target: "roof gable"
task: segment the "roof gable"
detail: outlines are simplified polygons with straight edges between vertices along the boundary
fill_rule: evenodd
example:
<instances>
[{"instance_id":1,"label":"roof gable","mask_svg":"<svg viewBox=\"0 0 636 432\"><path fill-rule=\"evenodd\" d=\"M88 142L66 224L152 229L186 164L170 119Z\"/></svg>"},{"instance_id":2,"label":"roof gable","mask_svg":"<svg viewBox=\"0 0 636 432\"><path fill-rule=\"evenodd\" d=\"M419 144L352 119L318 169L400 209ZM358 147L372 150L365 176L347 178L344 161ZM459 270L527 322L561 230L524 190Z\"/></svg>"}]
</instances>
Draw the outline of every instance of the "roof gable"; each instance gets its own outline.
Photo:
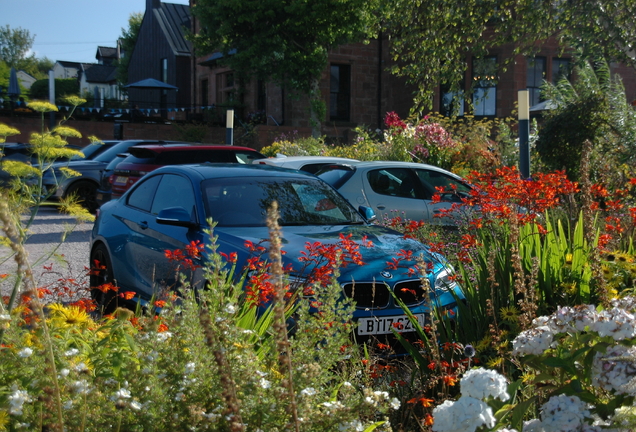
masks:
<instances>
[{"instance_id":1,"label":"roof gable","mask_svg":"<svg viewBox=\"0 0 636 432\"><path fill-rule=\"evenodd\" d=\"M188 5L165 3L161 3L161 7L152 9L155 21L161 29L175 55L180 55L191 56L191 43L185 39L186 29L190 29L191 21L190 9Z\"/></svg>"}]
</instances>

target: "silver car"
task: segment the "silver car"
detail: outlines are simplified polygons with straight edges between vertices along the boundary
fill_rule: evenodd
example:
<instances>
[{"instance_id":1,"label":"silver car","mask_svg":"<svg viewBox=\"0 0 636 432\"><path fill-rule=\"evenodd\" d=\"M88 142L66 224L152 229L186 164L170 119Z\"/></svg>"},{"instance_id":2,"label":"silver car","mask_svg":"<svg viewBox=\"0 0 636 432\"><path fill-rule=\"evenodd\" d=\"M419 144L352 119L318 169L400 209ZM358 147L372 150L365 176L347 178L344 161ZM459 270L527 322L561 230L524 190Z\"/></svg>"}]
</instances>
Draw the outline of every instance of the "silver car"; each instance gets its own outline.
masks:
<instances>
[{"instance_id":1,"label":"silver car","mask_svg":"<svg viewBox=\"0 0 636 432\"><path fill-rule=\"evenodd\" d=\"M365 206L371 207L381 220L397 216L416 221L422 220L433 224L448 225L456 225L457 221L448 216L440 214L441 209L450 208L453 203L461 203L461 198L468 195L472 188L464 179L450 172L434 166L416 163L389 161L374 161L370 162L352 162L348 164L328 165L316 174L337 189L354 207ZM443 201L434 203L431 197L439 192Z\"/></svg>"}]
</instances>

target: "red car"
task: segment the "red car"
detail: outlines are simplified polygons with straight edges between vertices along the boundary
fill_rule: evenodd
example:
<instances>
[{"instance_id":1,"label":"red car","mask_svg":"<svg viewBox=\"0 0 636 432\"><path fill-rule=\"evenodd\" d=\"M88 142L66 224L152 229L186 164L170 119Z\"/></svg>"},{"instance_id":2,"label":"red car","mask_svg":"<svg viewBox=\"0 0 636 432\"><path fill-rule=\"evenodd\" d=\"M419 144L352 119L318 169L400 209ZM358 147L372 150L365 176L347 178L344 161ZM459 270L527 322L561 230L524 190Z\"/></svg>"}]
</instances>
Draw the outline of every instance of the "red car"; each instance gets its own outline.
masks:
<instances>
[{"instance_id":1,"label":"red car","mask_svg":"<svg viewBox=\"0 0 636 432\"><path fill-rule=\"evenodd\" d=\"M206 162L217 163L227 163L250 164L255 160L266 158L256 150L246 147L224 145L166 144L164 145L143 145L130 147L128 151L129 155L118 164L110 178L112 185L112 198L118 198L142 177L146 174L162 166L171 165L197 164Z\"/></svg>"}]
</instances>

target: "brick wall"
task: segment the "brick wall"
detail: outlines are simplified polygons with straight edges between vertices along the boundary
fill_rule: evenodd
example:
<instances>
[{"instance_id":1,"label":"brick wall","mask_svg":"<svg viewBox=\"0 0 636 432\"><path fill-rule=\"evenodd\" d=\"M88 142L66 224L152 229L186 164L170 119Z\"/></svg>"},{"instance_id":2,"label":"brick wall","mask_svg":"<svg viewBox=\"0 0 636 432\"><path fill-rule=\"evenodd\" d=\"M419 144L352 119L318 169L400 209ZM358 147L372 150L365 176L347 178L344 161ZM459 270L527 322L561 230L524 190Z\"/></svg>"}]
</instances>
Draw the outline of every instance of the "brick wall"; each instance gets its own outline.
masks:
<instances>
[{"instance_id":1,"label":"brick wall","mask_svg":"<svg viewBox=\"0 0 636 432\"><path fill-rule=\"evenodd\" d=\"M234 131L234 145L245 145L257 149L270 145L277 137L296 131L302 136L311 136L310 128L296 128L281 126L258 126L253 134L246 136L242 130L238 129ZM145 139L168 140L182 140L175 124L139 123L121 123L123 127L123 139ZM65 124L78 130L82 135L82 139L74 138L68 139L69 144L83 146L89 144L88 136L95 136L103 140L114 139L115 122L76 120L71 119ZM28 142L31 133L41 131L41 118L34 116L5 116L0 113L0 124L5 124L17 129L22 133L7 138L7 142ZM221 144L225 143L226 127L208 127L207 134L203 142ZM48 116L45 120L45 127L48 127L49 121Z\"/></svg>"}]
</instances>

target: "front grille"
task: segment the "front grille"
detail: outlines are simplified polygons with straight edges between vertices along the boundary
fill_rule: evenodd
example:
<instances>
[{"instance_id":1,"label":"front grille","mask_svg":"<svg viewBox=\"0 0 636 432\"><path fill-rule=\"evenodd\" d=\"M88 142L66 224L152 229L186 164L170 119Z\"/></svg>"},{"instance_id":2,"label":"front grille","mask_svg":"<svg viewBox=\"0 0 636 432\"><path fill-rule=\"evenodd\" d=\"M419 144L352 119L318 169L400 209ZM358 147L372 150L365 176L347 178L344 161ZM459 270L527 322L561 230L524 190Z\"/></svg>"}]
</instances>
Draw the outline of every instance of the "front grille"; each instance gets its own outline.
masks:
<instances>
[{"instance_id":1,"label":"front grille","mask_svg":"<svg viewBox=\"0 0 636 432\"><path fill-rule=\"evenodd\" d=\"M343 285L343 289L346 296L354 300L357 308L383 308L388 305L390 297L390 293L387 286L382 283L361 283L349 283Z\"/></svg>"},{"instance_id":2,"label":"front grille","mask_svg":"<svg viewBox=\"0 0 636 432\"><path fill-rule=\"evenodd\" d=\"M422 286L421 281L419 279L415 280L402 282L397 283L394 288L394 292L395 296L407 305L411 305L418 304L425 300L426 300L426 293Z\"/></svg>"}]
</instances>

